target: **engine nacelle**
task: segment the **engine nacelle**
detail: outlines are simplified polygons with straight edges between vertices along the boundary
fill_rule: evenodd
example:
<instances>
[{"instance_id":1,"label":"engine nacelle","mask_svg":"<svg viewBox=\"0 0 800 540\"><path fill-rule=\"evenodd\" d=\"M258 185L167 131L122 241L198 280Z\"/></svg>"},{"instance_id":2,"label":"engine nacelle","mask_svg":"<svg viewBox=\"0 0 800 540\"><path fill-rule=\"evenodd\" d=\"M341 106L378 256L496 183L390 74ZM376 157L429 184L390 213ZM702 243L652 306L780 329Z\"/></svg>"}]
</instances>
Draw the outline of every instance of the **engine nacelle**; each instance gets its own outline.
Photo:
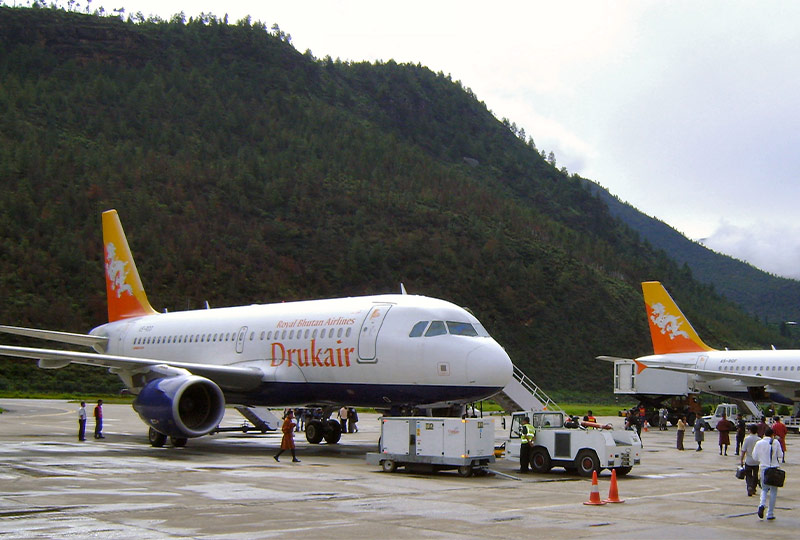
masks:
<instances>
[{"instance_id":1,"label":"engine nacelle","mask_svg":"<svg viewBox=\"0 0 800 540\"><path fill-rule=\"evenodd\" d=\"M133 407L144 422L159 432L171 437L182 438L200 437L207 434L219 425L225 413L225 401L221 390L213 381L199 376L188 375L155 379L144 386L133 403Z\"/></svg>"}]
</instances>

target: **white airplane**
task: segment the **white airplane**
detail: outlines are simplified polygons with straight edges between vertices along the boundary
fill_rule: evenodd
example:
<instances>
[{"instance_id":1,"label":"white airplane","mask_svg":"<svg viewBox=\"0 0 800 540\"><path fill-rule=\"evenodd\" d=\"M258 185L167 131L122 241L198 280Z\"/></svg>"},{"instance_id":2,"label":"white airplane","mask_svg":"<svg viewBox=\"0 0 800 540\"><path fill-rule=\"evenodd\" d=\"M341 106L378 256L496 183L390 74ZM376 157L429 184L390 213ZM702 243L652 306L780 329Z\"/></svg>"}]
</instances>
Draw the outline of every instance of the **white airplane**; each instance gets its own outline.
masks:
<instances>
[{"instance_id":1,"label":"white airplane","mask_svg":"<svg viewBox=\"0 0 800 540\"><path fill-rule=\"evenodd\" d=\"M495 394L511 381L513 367L508 355L470 312L444 300L404 294L370 296L198 310L159 314L150 306L115 209L102 213L109 322L92 330L88 335L4 326L2 332L90 347L94 353L0 345L0 355L37 359L41 368L60 368L72 363L106 367L118 376L136 397L132 406L150 428L150 443L161 447L169 436L175 446L183 446L188 438L203 436L216 429L223 417L226 403L254 406L324 406L328 414L338 404L388 409L415 406L438 407L475 401ZM330 420L310 422L305 433L310 442L337 442L341 435L338 421Z\"/></svg>"},{"instance_id":2,"label":"white airplane","mask_svg":"<svg viewBox=\"0 0 800 540\"><path fill-rule=\"evenodd\" d=\"M715 350L704 343L664 287L658 282L643 282L642 286L654 353L633 360L637 366L637 374L648 368L658 369L689 374L689 383L695 391L701 391L743 400L766 401L787 404L800 403L800 350ZM627 359L599 355L596 359L613 362Z\"/></svg>"}]
</instances>

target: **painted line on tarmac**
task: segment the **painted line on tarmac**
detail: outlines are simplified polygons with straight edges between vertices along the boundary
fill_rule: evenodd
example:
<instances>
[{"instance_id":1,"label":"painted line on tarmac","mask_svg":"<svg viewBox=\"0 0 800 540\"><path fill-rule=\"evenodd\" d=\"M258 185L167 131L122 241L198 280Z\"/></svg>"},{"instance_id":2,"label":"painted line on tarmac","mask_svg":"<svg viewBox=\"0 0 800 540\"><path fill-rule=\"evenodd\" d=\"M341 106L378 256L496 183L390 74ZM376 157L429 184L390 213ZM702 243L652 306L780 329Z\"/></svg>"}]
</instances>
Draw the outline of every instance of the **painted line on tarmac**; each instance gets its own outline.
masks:
<instances>
[{"instance_id":1,"label":"painted line on tarmac","mask_svg":"<svg viewBox=\"0 0 800 540\"><path fill-rule=\"evenodd\" d=\"M651 499L669 497L682 496L698 494L720 491L720 488L710 487L705 489L690 491L682 491L653 495L625 497L625 501ZM519 512L534 510L539 510L556 509L575 506L583 503L578 502L574 503L565 503L553 505L541 506L531 506L505 509L499 511L500 513Z\"/></svg>"}]
</instances>

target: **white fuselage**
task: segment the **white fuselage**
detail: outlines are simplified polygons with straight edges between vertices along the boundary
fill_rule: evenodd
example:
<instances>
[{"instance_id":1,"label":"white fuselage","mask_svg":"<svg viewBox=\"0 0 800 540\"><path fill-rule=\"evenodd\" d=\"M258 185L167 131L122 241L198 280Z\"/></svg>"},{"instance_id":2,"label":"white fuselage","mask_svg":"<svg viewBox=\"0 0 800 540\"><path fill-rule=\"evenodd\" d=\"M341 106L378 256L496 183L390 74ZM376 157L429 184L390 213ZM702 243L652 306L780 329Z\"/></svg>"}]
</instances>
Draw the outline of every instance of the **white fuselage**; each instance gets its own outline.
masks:
<instances>
[{"instance_id":1,"label":"white fuselage","mask_svg":"<svg viewBox=\"0 0 800 540\"><path fill-rule=\"evenodd\" d=\"M381 295L350 298L318 300L168 313L118 321L98 327L91 333L110 337L105 354L163 360L167 362L185 362L257 368L263 374L261 387L251 393L225 391L227 401L261 405L280 405L338 403L361 406L416 405L474 401L496 393L511 380L512 364L504 349L488 335L476 318L460 307L442 300L413 295ZM139 384L129 374L119 374L135 393Z\"/></svg>"},{"instance_id":2,"label":"white fuselage","mask_svg":"<svg viewBox=\"0 0 800 540\"><path fill-rule=\"evenodd\" d=\"M800 351L794 350L719 350L714 351L687 353L677 353L647 356L636 359L649 367L657 368L661 366L678 366L701 371L696 373L690 372L689 383L696 390L743 399L758 398L748 389L764 385L765 391L772 401L787 403L800 401ZM766 380L762 383L752 377L760 377ZM781 379L774 382L765 379Z\"/></svg>"}]
</instances>

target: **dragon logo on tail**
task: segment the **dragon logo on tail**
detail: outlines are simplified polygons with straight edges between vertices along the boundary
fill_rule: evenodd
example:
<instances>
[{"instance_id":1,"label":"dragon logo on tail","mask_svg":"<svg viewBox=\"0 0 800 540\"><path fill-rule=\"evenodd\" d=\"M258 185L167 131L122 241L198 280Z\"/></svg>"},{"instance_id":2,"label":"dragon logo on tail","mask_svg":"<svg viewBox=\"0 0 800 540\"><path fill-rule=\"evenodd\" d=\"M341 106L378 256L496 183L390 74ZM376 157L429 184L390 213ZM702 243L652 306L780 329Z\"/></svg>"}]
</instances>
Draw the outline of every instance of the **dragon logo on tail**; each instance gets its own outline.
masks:
<instances>
[{"instance_id":1,"label":"dragon logo on tail","mask_svg":"<svg viewBox=\"0 0 800 540\"><path fill-rule=\"evenodd\" d=\"M654 303L651 308L652 312L650 319L656 327L660 328L661 334L666 335L673 341L678 335L690 340L690 335L679 328L683 324L679 317L668 313L663 304L659 303Z\"/></svg>"},{"instance_id":2,"label":"dragon logo on tail","mask_svg":"<svg viewBox=\"0 0 800 540\"><path fill-rule=\"evenodd\" d=\"M117 258L115 245L109 241L106 247L106 254L105 263L106 275L112 289L116 294L119 299L123 293L135 294L130 284L126 283L129 272L126 268L128 263Z\"/></svg>"}]
</instances>

